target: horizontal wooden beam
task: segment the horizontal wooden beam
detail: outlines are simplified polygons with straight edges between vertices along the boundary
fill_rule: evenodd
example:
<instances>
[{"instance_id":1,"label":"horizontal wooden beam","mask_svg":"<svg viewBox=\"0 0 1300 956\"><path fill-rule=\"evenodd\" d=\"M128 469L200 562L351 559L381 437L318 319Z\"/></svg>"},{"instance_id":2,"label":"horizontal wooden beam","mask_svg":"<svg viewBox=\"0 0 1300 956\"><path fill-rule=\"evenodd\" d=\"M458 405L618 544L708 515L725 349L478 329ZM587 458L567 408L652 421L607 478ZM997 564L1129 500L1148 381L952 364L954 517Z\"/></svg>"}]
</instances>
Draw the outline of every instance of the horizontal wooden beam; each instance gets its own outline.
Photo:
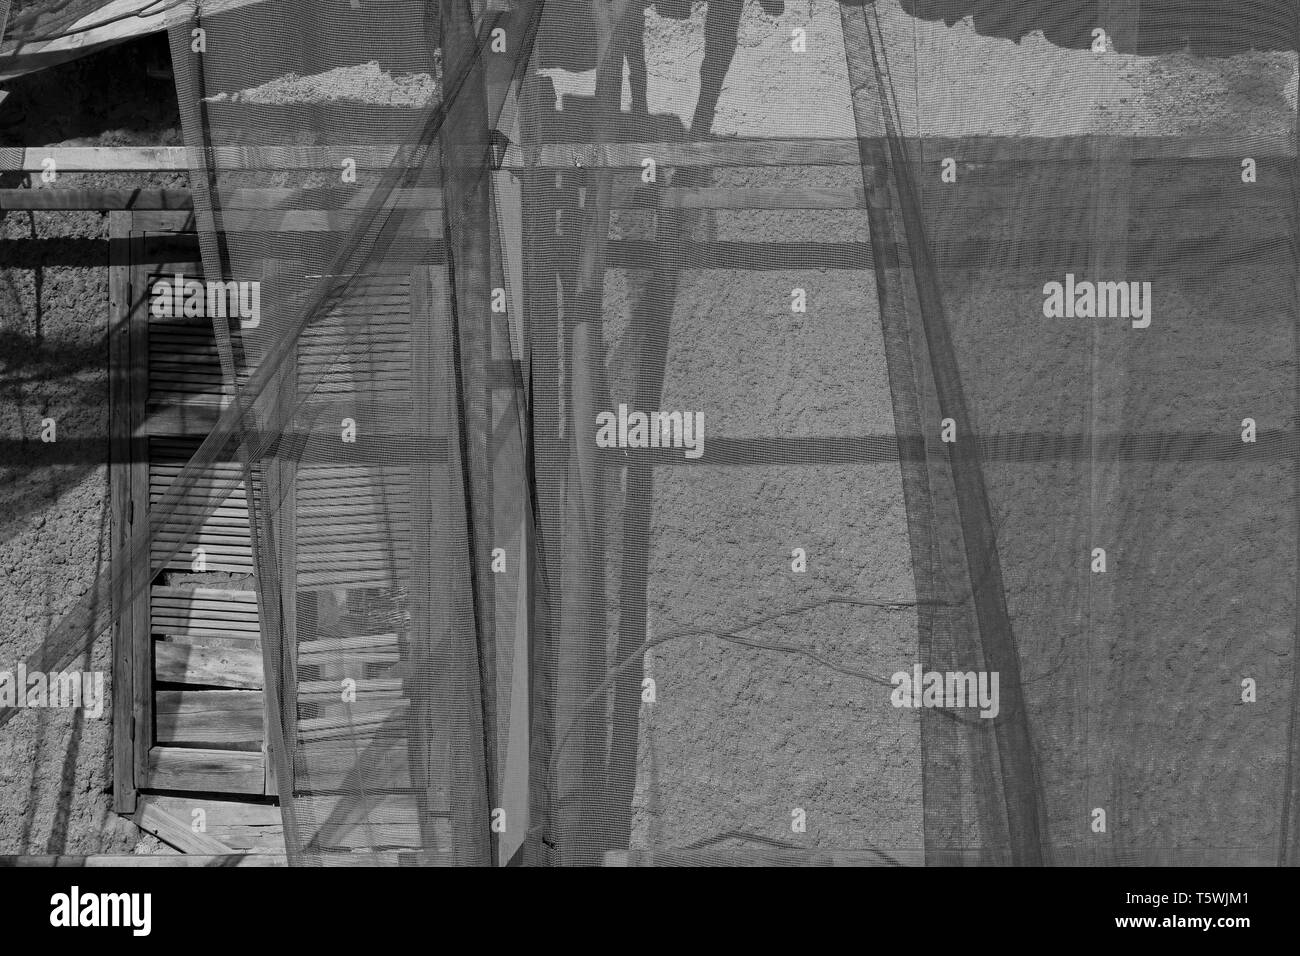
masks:
<instances>
[{"instance_id":1,"label":"horizontal wooden beam","mask_svg":"<svg viewBox=\"0 0 1300 956\"><path fill-rule=\"evenodd\" d=\"M0 149L0 171L43 173L50 169L48 163L53 160L53 173L104 172L186 172L201 165L202 154L195 155L196 162L192 165L190 148L181 146L139 146L135 147L11 147ZM345 160L352 160L362 170L384 169L392 165L399 155L399 146L358 146L317 147L264 146L260 147L215 147L210 151L215 168L249 170L305 170L340 169Z\"/></svg>"},{"instance_id":2,"label":"horizontal wooden beam","mask_svg":"<svg viewBox=\"0 0 1300 956\"><path fill-rule=\"evenodd\" d=\"M698 189L642 186L616 189L612 202L616 208L808 209L855 209L864 207L864 191L860 188L741 188L711 187ZM312 228L335 229L349 227L359 211L356 199L364 200L369 192L352 189L265 189L223 190L219 197L222 209L239 211L241 227L296 229L306 231L306 223L320 223ZM48 187L25 189L0 189L0 211L185 211L193 209L192 192L181 189L90 189ZM441 189L415 187L393 191L391 207L434 211L444 207ZM275 220L276 216L293 216L282 225ZM224 223L227 230L234 228L228 218Z\"/></svg>"},{"instance_id":3,"label":"horizontal wooden beam","mask_svg":"<svg viewBox=\"0 0 1300 956\"><path fill-rule=\"evenodd\" d=\"M118 189L41 186L30 188L0 189L0 210L17 211L42 210L88 210L185 211L193 209L192 191L185 189L137 188ZM370 194L369 190L346 187L265 188L221 189L218 198L222 209L241 209L268 212L274 210L360 210ZM391 207L423 210L443 208L442 191L435 187L411 187L392 190Z\"/></svg>"},{"instance_id":4,"label":"horizontal wooden beam","mask_svg":"<svg viewBox=\"0 0 1300 956\"><path fill-rule=\"evenodd\" d=\"M64 211L86 210L97 211L132 210L186 210L192 208L192 195L189 190L148 188L126 189L86 189L66 187L49 187L25 189L0 189L0 211L26 211L41 210Z\"/></svg>"},{"instance_id":5,"label":"horizontal wooden beam","mask_svg":"<svg viewBox=\"0 0 1300 956\"><path fill-rule=\"evenodd\" d=\"M647 157L665 167L755 167L860 166L874 138L795 139L729 138L703 142L617 143L549 143L524 150L512 143L506 154L503 170L598 168L640 169ZM0 171L45 172L51 159L56 172L130 172L189 171L191 155L189 147L10 147L0 149ZM960 165L1035 163L1086 164L1087 148L1097 137L913 137L903 142L934 162L950 156ZM266 170L315 170L340 168L344 160L352 160L361 169L385 169L401 159L402 151L424 162L427 155L410 146L355 145L351 146L303 146L215 147L210 151L217 169ZM1253 139L1249 145L1232 136L1118 137L1120 156L1137 161L1236 160L1247 155L1257 159L1296 156L1296 138L1291 134Z\"/></svg>"},{"instance_id":6,"label":"horizontal wooden beam","mask_svg":"<svg viewBox=\"0 0 1300 956\"><path fill-rule=\"evenodd\" d=\"M611 201L614 208L624 209L847 210L866 209L865 190L860 187L718 187L682 188L643 186L615 186ZM225 232L256 230L276 232L342 231L358 224L358 200L364 201L369 193L334 189L267 189L232 190L221 195ZM105 211L127 209L142 212L181 212L192 209L192 195L186 190L140 189L79 189L57 187L29 189L0 189L0 211ZM994 185L977 178L930 192L923 198L927 214L949 209L956 212L1021 210L1027 194L1023 185ZM387 207L425 211L443 209L442 190L421 187L393 191ZM1166 208L1168 200L1157 193L1132 199L1138 207ZM557 200L576 205L577 184L557 190ZM1233 208L1276 209L1266 200L1253 203L1233 203ZM1059 214L1063 208L1036 204L1032 208L1036 214ZM1186 213L1196 209L1182 196L1179 207ZM441 229L441 218L430 218L428 228ZM1216 194L1210 201L1220 204L1224 201Z\"/></svg>"},{"instance_id":7,"label":"horizontal wooden beam","mask_svg":"<svg viewBox=\"0 0 1300 956\"><path fill-rule=\"evenodd\" d=\"M149 767L147 785L150 789L218 793L262 794L264 790L265 776L264 758L261 752L165 747L153 747L149 753Z\"/></svg>"},{"instance_id":8,"label":"horizontal wooden beam","mask_svg":"<svg viewBox=\"0 0 1300 956\"><path fill-rule=\"evenodd\" d=\"M217 687L254 690L262 689L264 680L260 652L248 647L214 646L195 642L199 640L157 641L154 646L155 679L158 683Z\"/></svg>"},{"instance_id":9,"label":"horizontal wooden beam","mask_svg":"<svg viewBox=\"0 0 1300 956\"><path fill-rule=\"evenodd\" d=\"M871 849L849 850L826 850L771 846L709 846L695 849L634 850L606 851L603 856L603 867L624 867L676 865L779 866L783 865L840 867L925 866L925 850L918 848L891 849L886 852Z\"/></svg>"},{"instance_id":10,"label":"horizontal wooden beam","mask_svg":"<svg viewBox=\"0 0 1300 956\"><path fill-rule=\"evenodd\" d=\"M889 145L884 138L789 139L730 138L704 142L658 143L547 143L521 153L513 148L507 155L505 168L624 168L640 170L645 159L652 158L659 167L756 167L861 166L871 147ZM1088 146L1096 141L1096 136L1038 137L988 136L984 137L913 137L902 140L910 157L936 161L951 156L960 165L1031 163L1087 164ZM1252 139L1248 149L1237 136L1211 136L1119 137L1119 155L1138 161L1206 160L1296 156L1296 139L1291 134Z\"/></svg>"},{"instance_id":11,"label":"horizontal wooden beam","mask_svg":"<svg viewBox=\"0 0 1300 956\"><path fill-rule=\"evenodd\" d=\"M151 854L127 855L54 856L44 855L0 856L0 868L13 867L70 867L74 868L127 867L288 867L287 857L283 854L255 854L234 853L227 855L210 855L188 854L163 855Z\"/></svg>"},{"instance_id":12,"label":"horizontal wooden beam","mask_svg":"<svg viewBox=\"0 0 1300 956\"><path fill-rule=\"evenodd\" d=\"M264 696L261 690L202 689L186 688L174 690L155 690L155 738L160 745L177 744L212 747L260 745L264 737Z\"/></svg>"}]
</instances>

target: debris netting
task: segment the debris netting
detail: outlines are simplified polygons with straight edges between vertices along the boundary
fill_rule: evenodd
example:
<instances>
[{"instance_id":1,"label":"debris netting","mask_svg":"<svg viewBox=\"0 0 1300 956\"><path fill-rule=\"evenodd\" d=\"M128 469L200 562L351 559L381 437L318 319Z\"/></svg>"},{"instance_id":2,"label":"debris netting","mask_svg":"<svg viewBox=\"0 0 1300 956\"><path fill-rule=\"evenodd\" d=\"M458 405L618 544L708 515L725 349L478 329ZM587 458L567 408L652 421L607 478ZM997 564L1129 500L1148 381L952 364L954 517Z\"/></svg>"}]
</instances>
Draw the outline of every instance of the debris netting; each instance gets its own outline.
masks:
<instances>
[{"instance_id":1,"label":"debris netting","mask_svg":"<svg viewBox=\"0 0 1300 956\"><path fill-rule=\"evenodd\" d=\"M1293 695L1296 575L1295 445L1297 277L1294 104L1284 125L1216 136L1214 94L1143 110L1133 80L1140 52L1180 50L1210 57L1295 48L1297 10L1288 3L1218 4L908 4L843 8L843 21L864 163L888 166L892 173L871 225L898 253L882 274L881 310L898 410L926 446L924 460L904 467L919 603L943 609L921 619L919 651L925 670L1000 670L1002 711L993 721L956 723L937 710L922 711L926 859L1039 863L1295 863ZM1015 39L1038 29L1064 47L1053 56L1058 80L998 97L953 85L953 50L919 27L917 17L972 17L976 32ZM1092 120L1083 134L1059 135L1073 120L1057 112L1073 97ZM988 89L1007 91L990 67ZM1110 57L1110 67L1092 68L1089 57Z\"/></svg>"},{"instance_id":2,"label":"debris netting","mask_svg":"<svg viewBox=\"0 0 1300 956\"><path fill-rule=\"evenodd\" d=\"M470 10L445 11L424 3L352 4L321 18L308 4L274 2L208 17L202 5L171 11L170 33L196 192L197 224L208 278L260 284L262 316L213 319L224 371L243 384L222 427L231 427L249 487L270 714L267 732L291 859L302 862L372 862L386 858L431 864L502 864L517 855L527 828L527 577L532 568L523 385L513 313L492 295L503 284L490 180L489 105L482 50L468 27Z\"/></svg>"},{"instance_id":3,"label":"debris netting","mask_svg":"<svg viewBox=\"0 0 1300 956\"><path fill-rule=\"evenodd\" d=\"M294 863L535 864L973 864L1296 863L1295 747L1297 282L1296 121L1230 129L1214 89L1154 104L1136 94L1142 57L1295 56L1295 3L875 2L838 9L843 51L844 114L793 138L714 136L715 92L747 87L721 48L741 4L710 5L701 103L685 115L641 110L635 69L621 109L622 58L597 71L596 17L612 5L557 1L313 4L274 0L252 5L181 3L167 11L206 278L260 288L260 316L213 318L224 376L239 386L216 428L150 515L154 531L191 515L195 488L220 507L238 461L248 495L269 706L267 739ZM1014 42L1034 83L975 68L968 61ZM557 69L594 72L594 97L556 86ZM105 626L103 601L57 633ZM117 568L100 592L122 594L136 578ZM786 78L800 83L797 21ZM685 7L662 2L653 16L680 19Z\"/></svg>"}]
</instances>

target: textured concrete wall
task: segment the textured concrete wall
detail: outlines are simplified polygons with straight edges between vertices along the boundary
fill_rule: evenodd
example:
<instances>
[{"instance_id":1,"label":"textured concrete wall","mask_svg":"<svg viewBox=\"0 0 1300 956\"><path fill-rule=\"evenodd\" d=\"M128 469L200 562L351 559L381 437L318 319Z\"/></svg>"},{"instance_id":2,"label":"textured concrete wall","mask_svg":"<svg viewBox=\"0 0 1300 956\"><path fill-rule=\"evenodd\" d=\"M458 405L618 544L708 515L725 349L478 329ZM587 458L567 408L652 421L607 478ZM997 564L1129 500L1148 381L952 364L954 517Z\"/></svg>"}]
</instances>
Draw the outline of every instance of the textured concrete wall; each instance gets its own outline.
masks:
<instances>
[{"instance_id":1,"label":"textured concrete wall","mask_svg":"<svg viewBox=\"0 0 1300 956\"><path fill-rule=\"evenodd\" d=\"M11 670L27 658L107 567L109 543L108 430L108 216L97 212L0 212L0 670ZM19 714L0 730L0 854L128 852L137 843L138 831L111 811L111 641L105 633L67 669L103 672L106 692L102 716L94 719L81 710L33 709ZM0 145L107 146L179 143L171 80L148 78L145 64L158 62L156 41L145 41L8 84L9 97L0 106ZM66 175L39 187L185 186L185 175L161 177L116 174ZM56 421L56 444L41 443L42 420ZM1 185L11 188L25 184L10 174Z\"/></svg>"}]
</instances>

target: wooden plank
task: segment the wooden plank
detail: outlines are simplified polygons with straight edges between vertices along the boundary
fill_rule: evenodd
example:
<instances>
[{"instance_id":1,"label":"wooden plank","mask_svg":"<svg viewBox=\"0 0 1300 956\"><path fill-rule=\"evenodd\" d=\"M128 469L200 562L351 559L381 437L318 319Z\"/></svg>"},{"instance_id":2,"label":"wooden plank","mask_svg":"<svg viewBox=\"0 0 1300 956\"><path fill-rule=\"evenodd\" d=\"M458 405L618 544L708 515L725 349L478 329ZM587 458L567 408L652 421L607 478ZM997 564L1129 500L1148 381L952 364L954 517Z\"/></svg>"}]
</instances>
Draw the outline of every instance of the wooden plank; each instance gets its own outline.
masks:
<instances>
[{"instance_id":1,"label":"wooden plank","mask_svg":"<svg viewBox=\"0 0 1300 956\"><path fill-rule=\"evenodd\" d=\"M250 751L165 747L154 747L149 750L147 769L150 789L218 793L262 794L264 786L264 761L260 751Z\"/></svg>"},{"instance_id":2,"label":"wooden plank","mask_svg":"<svg viewBox=\"0 0 1300 956\"><path fill-rule=\"evenodd\" d=\"M238 824L261 827L272 827L281 825L282 815L280 807L270 802L257 802L239 799L216 799L193 795L154 795L149 798L158 805L180 819L189 819L195 809L203 809L207 826L230 826Z\"/></svg>"},{"instance_id":3,"label":"wooden plank","mask_svg":"<svg viewBox=\"0 0 1300 956\"><path fill-rule=\"evenodd\" d=\"M287 857L282 854L247 854L238 853L221 855L192 854L164 855L140 854L134 855L54 856L0 856L0 868L21 867L118 868L123 867L206 867L219 868L242 867L288 867Z\"/></svg>"},{"instance_id":4,"label":"wooden plank","mask_svg":"<svg viewBox=\"0 0 1300 956\"><path fill-rule=\"evenodd\" d=\"M248 550L222 549L205 546L205 567L207 571L220 571L236 574L247 574L253 571L251 554ZM195 554L186 550L181 550L160 565L167 570L188 571L193 569ZM151 554L151 561L161 562L163 553L162 547L156 547Z\"/></svg>"},{"instance_id":5,"label":"wooden plank","mask_svg":"<svg viewBox=\"0 0 1300 956\"><path fill-rule=\"evenodd\" d=\"M269 500L279 503L268 514L273 536L267 560L274 563L276 578L262 586L262 601L275 601L274 632L264 648L263 666L270 692L265 695L264 794L279 795L281 777L289 772L286 787L292 792L292 732L285 724L293 710L289 702L296 698L297 679L296 656L298 627L296 513L297 462L292 455L278 453L262 466ZM276 401L269 426L282 434L297 392L298 349L288 350L271 384ZM287 286L278 260L264 260L262 280L270 290ZM273 293L270 301L272 326L266 330L279 335L287 313ZM290 827L297 827L291 817Z\"/></svg>"},{"instance_id":6,"label":"wooden plank","mask_svg":"<svg viewBox=\"0 0 1300 956\"><path fill-rule=\"evenodd\" d=\"M223 208L221 226L223 233L269 232L273 233L294 232L339 232L353 230L364 224L370 214L366 211L358 209L331 210L302 210L240 207L236 208ZM193 213L165 211L146 211L137 213L137 229L171 229L186 231L194 228ZM432 226L416 226L403 234L425 238L437 237ZM433 222L440 229L441 221L440 213L432 212Z\"/></svg>"},{"instance_id":7,"label":"wooden plank","mask_svg":"<svg viewBox=\"0 0 1300 956\"><path fill-rule=\"evenodd\" d=\"M234 609L241 605L228 605L224 608L218 605L213 607L191 608L181 608L155 607L151 620L155 633L189 630L220 630L234 632L228 636L241 638L255 645L259 642L260 628L256 615Z\"/></svg>"},{"instance_id":8,"label":"wooden plank","mask_svg":"<svg viewBox=\"0 0 1300 956\"><path fill-rule=\"evenodd\" d=\"M219 191L221 206L226 209L262 209L363 208L371 198L370 192L352 187L323 187L281 188L229 188ZM441 209L443 205L442 190L435 186L393 188L385 199L385 207L426 210Z\"/></svg>"},{"instance_id":9,"label":"wooden plank","mask_svg":"<svg viewBox=\"0 0 1300 956\"><path fill-rule=\"evenodd\" d=\"M768 210L797 209L853 210L865 208L864 190L860 187L733 188L729 187L687 188L617 185L613 195L614 208L680 208ZM83 189L56 187L24 189L0 189L0 210L187 210L192 208L192 196L187 189ZM222 194L222 206L228 212L247 209L255 222L268 222L288 209L293 216L310 209L313 203L328 204L330 215L346 203L366 196L355 189L267 189L231 189ZM1016 186L982 182L978 175L983 166L968 164L972 167L960 182L941 192L924 196L927 213L951 206L963 209L1001 210L1014 209L1021 190ZM389 207L428 210L442 208L442 189L417 187L394 191ZM1136 209L1157 197L1130 197ZM1223 200L1217 195L1203 201L1218 204ZM1239 207L1251 205L1248 195ZM1187 206L1189 200L1180 200L1180 208ZM1272 209L1272 205L1260 204L1260 208Z\"/></svg>"},{"instance_id":10,"label":"wooden plank","mask_svg":"<svg viewBox=\"0 0 1300 956\"><path fill-rule=\"evenodd\" d=\"M215 748L228 745L260 745L264 740L263 693L259 690L185 689L183 690L155 690L156 739L159 745L176 744L198 745Z\"/></svg>"},{"instance_id":11,"label":"wooden plank","mask_svg":"<svg viewBox=\"0 0 1300 956\"><path fill-rule=\"evenodd\" d=\"M128 172L189 171L189 153L187 147L147 146L127 147L9 147L0 149L0 168L16 171L41 173L46 160L53 159L59 172ZM360 169L382 169L391 166L399 153L399 147L379 145L304 147L282 146L235 147L213 147L213 163L217 168L249 170L335 170L345 158L352 158Z\"/></svg>"},{"instance_id":12,"label":"wooden plank","mask_svg":"<svg viewBox=\"0 0 1300 956\"><path fill-rule=\"evenodd\" d=\"M575 167L640 169L642 160L650 156L661 166L797 167L802 166L861 166L860 142L853 138L782 139L738 137L714 142L642 143L547 143L524 150L511 143L502 168L510 171L540 168L571 169ZM53 158L61 172L136 171L188 171L188 152L185 147L9 147L0 149L0 168L31 173L43 172L43 161ZM343 158L352 158L364 170L390 167L403 148L423 168L422 156L409 148L390 145L355 145L351 146L290 146L214 147L213 160L218 168L261 170L336 169ZM1020 162L1072 162L1085 153L1089 137L988 137L923 137L910 139L929 153L939 151L965 164ZM1116 136L1120 148L1135 160L1198 160L1240 158L1243 146L1239 138L1228 136ZM1283 133L1251 140L1250 154L1255 157L1295 157L1295 136Z\"/></svg>"},{"instance_id":13,"label":"wooden plank","mask_svg":"<svg viewBox=\"0 0 1300 956\"><path fill-rule=\"evenodd\" d=\"M152 626L155 632L164 632L172 630L217 629L224 631L260 633L260 624L255 620L243 620L230 616L218 614L206 615L200 618L187 615L183 617L169 617L155 609L152 618Z\"/></svg>"},{"instance_id":14,"label":"wooden plank","mask_svg":"<svg viewBox=\"0 0 1300 956\"><path fill-rule=\"evenodd\" d=\"M187 641L156 641L154 645L155 680L159 683L214 686L237 689L260 690L264 684L260 651L244 648L206 646Z\"/></svg>"},{"instance_id":15,"label":"wooden plank","mask_svg":"<svg viewBox=\"0 0 1300 956\"><path fill-rule=\"evenodd\" d=\"M315 846L325 853L375 849L381 852L398 848L418 849L422 844L422 837L418 827L416 814L412 814L409 822L387 823L366 822L364 819L346 827L333 830L322 828L314 834Z\"/></svg>"},{"instance_id":16,"label":"wooden plank","mask_svg":"<svg viewBox=\"0 0 1300 956\"><path fill-rule=\"evenodd\" d=\"M189 190L148 188L126 189L87 189L58 187L49 188L0 189L0 210L15 211L48 210L107 210L192 209L192 195Z\"/></svg>"},{"instance_id":17,"label":"wooden plank","mask_svg":"<svg viewBox=\"0 0 1300 956\"><path fill-rule=\"evenodd\" d=\"M299 664L312 664L331 663L343 658L366 662L386 663L396 661L398 656L397 634L378 635L304 641L298 644L297 651Z\"/></svg>"},{"instance_id":18,"label":"wooden plank","mask_svg":"<svg viewBox=\"0 0 1300 956\"><path fill-rule=\"evenodd\" d=\"M358 678L355 689L358 700L367 697L371 699L402 699L404 683L401 679L383 678ZM316 702L323 703L334 703L340 701L340 685L338 681L324 680L322 681L301 681L298 686L298 700L302 703Z\"/></svg>"},{"instance_id":19,"label":"wooden plank","mask_svg":"<svg viewBox=\"0 0 1300 956\"><path fill-rule=\"evenodd\" d=\"M135 666L134 603L129 595L133 578L131 491L133 442L138 410L131 405L133 368L131 358L130 293L130 220L124 213L112 213L109 218L109 245L110 441L110 501L112 548L110 560L115 582L112 600L116 618L113 630L113 802L115 813L128 814L136 811L136 791L133 713Z\"/></svg>"},{"instance_id":20,"label":"wooden plank","mask_svg":"<svg viewBox=\"0 0 1300 956\"><path fill-rule=\"evenodd\" d=\"M365 749L369 741L346 740L335 742L302 742L295 754L296 785L319 795L335 792L354 793L357 782L355 771L359 769L371 791L406 791L411 789L410 758L405 740L392 739L383 741L387 745L368 754Z\"/></svg>"},{"instance_id":21,"label":"wooden plank","mask_svg":"<svg viewBox=\"0 0 1300 956\"><path fill-rule=\"evenodd\" d=\"M818 242L685 241L671 245L653 240L609 240L606 246L604 268L640 269L648 263L661 262L667 267L685 271L705 270L750 271L866 270L872 268L872 252L869 242L838 241Z\"/></svg>"},{"instance_id":22,"label":"wooden plank","mask_svg":"<svg viewBox=\"0 0 1300 956\"><path fill-rule=\"evenodd\" d=\"M150 801L176 818L193 826L200 819L207 836L240 853L283 853L285 848L281 808L270 803L233 799L214 799L197 795L151 795ZM196 815L195 811L201 811L201 816Z\"/></svg>"},{"instance_id":23,"label":"wooden plank","mask_svg":"<svg viewBox=\"0 0 1300 956\"><path fill-rule=\"evenodd\" d=\"M250 546L248 529L225 523L230 519L220 519L216 522L208 521L209 515L195 531L188 533L176 528L165 525L154 534L155 542L183 542L192 546L209 545L241 553Z\"/></svg>"},{"instance_id":24,"label":"wooden plank","mask_svg":"<svg viewBox=\"0 0 1300 956\"><path fill-rule=\"evenodd\" d=\"M865 190L861 187L736 188L722 187L681 188L644 186L629 187L615 185L611 204L616 208L744 209L749 210L848 210L865 209Z\"/></svg>"},{"instance_id":25,"label":"wooden plank","mask_svg":"<svg viewBox=\"0 0 1300 956\"><path fill-rule=\"evenodd\" d=\"M243 231L266 230L280 232L316 232L351 231L364 223L369 214L360 210L316 210L226 209L223 216L223 228L227 233ZM442 227L441 214L435 211L404 228L403 235L430 237L438 235Z\"/></svg>"},{"instance_id":26,"label":"wooden plank","mask_svg":"<svg viewBox=\"0 0 1300 956\"><path fill-rule=\"evenodd\" d=\"M132 820L141 829L154 835L169 845L187 854L227 855L235 852L232 848L204 832L197 832L191 823L185 822L158 804L156 797L143 796Z\"/></svg>"},{"instance_id":27,"label":"wooden plank","mask_svg":"<svg viewBox=\"0 0 1300 956\"><path fill-rule=\"evenodd\" d=\"M283 853L285 849L283 825L267 826L257 826L240 823L216 826L209 823L209 833L238 852L263 854L268 853Z\"/></svg>"},{"instance_id":28,"label":"wooden plank","mask_svg":"<svg viewBox=\"0 0 1300 956\"><path fill-rule=\"evenodd\" d=\"M309 842L323 848L351 849L356 848L418 846L420 839L420 809L413 793L387 794L370 792L365 794L346 793L339 796L303 796L297 801L305 826L317 828L308 838ZM449 808L447 799L444 795L437 805L429 808L432 812L446 814Z\"/></svg>"},{"instance_id":29,"label":"wooden plank","mask_svg":"<svg viewBox=\"0 0 1300 956\"><path fill-rule=\"evenodd\" d=\"M791 139L735 138L712 142L652 143L544 143L524 151L512 145L503 168L615 168L639 171L644 158L653 158L660 167L695 166L730 167L861 166L862 156L860 140L852 138ZM961 164L997 164L1034 162L1073 163L1086 154L1091 137L914 137L907 140L916 149L924 148L927 154L951 155ZM1119 147L1135 160L1179 160L1240 159L1243 147L1239 138L1228 136L1150 136L1146 137L1116 137ZM1282 134L1251 140L1250 155L1292 157L1297 153L1294 135ZM868 137L863 142L888 150L888 140Z\"/></svg>"},{"instance_id":30,"label":"wooden plank","mask_svg":"<svg viewBox=\"0 0 1300 956\"><path fill-rule=\"evenodd\" d=\"M228 601L249 606L253 610L257 610L257 593L250 591L236 591L230 588L184 588L170 587L164 584L154 584L153 589L153 596L163 598L178 598L182 601L189 597L196 601Z\"/></svg>"},{"instance_id":31,"label":"wooden plank","mask_svg":"<svg viewBox=\"0 0 1300 956\"><path fill-rule=\"evenodd\" d=\"M152 634L159 637L189 639L208 639L219 638L238 643L232 646L245 646L256 649L261 649L260 635L244 631L237 631L224 627L218 620L208 625L201 624L184 626L172 625L151 626ZM176 562L176 567L188 567L188 563ZM212 567L211 561L208 567Z\"/></svg>"},{"instance_id":32,"label":"wooden plank","mask_svg":"<svg viewBox=\"0 0 1300 956\"><path fill-rule=\"evenodd\" d=\"M298 582L300 589L310 589L331 587L352 588L365 586L380 587L405 587L409 569L399 566L391 570L374 568L342 569L332 570L328 567L314 568L309 566L300 569Z\"/></svg>"},{"instance_id":33,"label":"wooden plank","mask_svg":"<svg viewBox=\"0 0 1300 956\"><path fill-rule=\"evenodd\" d=\"M150 403L147 409L147 416L138 433L143 437L189 434L212 429L218 421L222 411L229 403L228 397L219 402L169 402L164 404Z\"/></svg>"},{"instance_id":34,"label":"wooden plank","mask_svg":"<svg viewBox=\"0 0 1300 956\"><path fill-rule=\"evenodd\" d=\"M360 739L374 736L382 726L392 719L396 713L409 705L407 700L392 702L387 706L370 711L359 709L347 714L336 713L331 716L301 719L297 723L297 739L305 744L334 740L355 742Z\"/></svg>"},{"instance_id":35,"label":"wooden plank","mask_svg":"<svg viewBox=\"0 0 1300 956\"><path fill-rule=\"evenodd\" d=\"M200 251L197 237L194 232L195 224L194 212L190 210L146 210L133 212L133 228L137 231L151 234L146 237L146 242L176 249L185 254L176 258L172 263L186 263L193 266L195 273L201 271ZM169 272L186 270L173 264ZM196 274L192 278L202 278Z\"/></svg>"},{"instance_id":36,"label":"wooden plank","mask_svg":"<svg viewBox=\"0 0 1300 956\"><path fill-rule=\"evenodd\" d=\"M257 622L257 605L250 601L232 601L228 598L174 597L169 594L159 594L156 587L153 596L153 613L183 617L219 613L224 617ZM233 519L243 519L247 512L241 509L226 509L234 512ZM220 515L215 511L208 515L209 520L214 515L221 516L222 521L231 520L231 515Z\"/></svg>"},{"instance_id":37,"label":"wooden plank","mask_svg":"<svg viewBox=\"0 0 1300 956\"><path fill-rule=\"evenodd\" d=\"M232 613L257 615L257 606L254 592L200 588L185 588L154 585L153 592L156 606L191 607L207 607L218 608Z\"/></svg>"},{"instance_id":38,"label":"wooden plank","mask_svg":"<svg viewBox=\"0 0 1300 956\"><path fill-rule=\"evenodd\" d=\"M148 397L147 357L149 353L149 330L146 311L138 306L144 302L144 269L140 266L141 236L132 226L129 243L130 263L130 359L133 372L129 399L132 410L133 432L130 484L131 492L130 508L135 522L133 545L134 554L132 587L134 592L132 720L135 735L134 756L134 774L139 787L147 786L149 779L149 752L153 745L152 639L149 627L150 603L149 581L151 548L148 544L150 495L149 442L138 435L141 414Z\"/></svg>"}]
</instances>

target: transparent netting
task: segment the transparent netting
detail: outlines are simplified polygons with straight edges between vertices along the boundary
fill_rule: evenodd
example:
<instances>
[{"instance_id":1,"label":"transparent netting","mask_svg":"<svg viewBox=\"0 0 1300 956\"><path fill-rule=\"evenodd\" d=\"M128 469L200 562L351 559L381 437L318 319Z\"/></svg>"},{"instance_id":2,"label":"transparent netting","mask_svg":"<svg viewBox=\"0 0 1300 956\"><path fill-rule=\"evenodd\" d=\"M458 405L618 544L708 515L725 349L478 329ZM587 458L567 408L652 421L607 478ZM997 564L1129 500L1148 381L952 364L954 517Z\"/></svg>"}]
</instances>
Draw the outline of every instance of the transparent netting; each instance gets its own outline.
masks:
<instances>
[{"instance_id":1,"label":"transparent netting","mask_svg":"<svg viewBox=\"0 0 1300 956\"><path fill-rule=\"evenodd\" d=\"M261 286L263 318L216 329L223 364L242 384L230 417L249 486L267 683L274 704L267 728L291 858L307 862L401 860L431 864L501 864L519 855L528 825L528 576L533 570L520 329L508 302L494 202L489 110L499 115L513 70L489 75L466 8L463 23L426 3L355 5L324 18L304 4L270 3L224 11L217 5L170 11L172 38L184 120L197 180L196 209L206 273Z\"/></svg>"},{"instance_id":2,"label":"transparent netting","mask_svg":"<svg viewBox=\"0 0 1300 956\"><path fill-rule=\"evenodd\" d=\"M315 3L210 1L168 10L205 277L259 285L260 316L216 321L217 350L235 399L150 515L171 542L201 488L215 510L240 480L248 492L269 710L267 733L291 861L442 864L1146 864L1296 862L1296 242L1296 13L1293 2L911 2L632 6L622 32L629 60L604 52L602 6L566 1ZM919 687L930 673L966 676L995 695L978 705ZM104 626L110 611L87 604L59 633ZM636 65L649 62L645 105Z\"/></svg>"}]
</instances>

